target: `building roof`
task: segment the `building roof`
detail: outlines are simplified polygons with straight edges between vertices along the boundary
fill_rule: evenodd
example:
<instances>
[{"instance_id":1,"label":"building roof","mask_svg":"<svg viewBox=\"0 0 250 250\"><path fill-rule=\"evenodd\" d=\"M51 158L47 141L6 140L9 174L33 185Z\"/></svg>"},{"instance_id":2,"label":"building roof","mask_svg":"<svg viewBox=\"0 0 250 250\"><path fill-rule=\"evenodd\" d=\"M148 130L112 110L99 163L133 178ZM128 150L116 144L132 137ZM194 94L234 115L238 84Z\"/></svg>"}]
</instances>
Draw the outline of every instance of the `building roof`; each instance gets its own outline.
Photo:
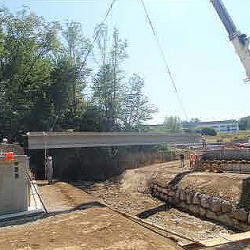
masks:
<instances>
[{"instance_id":1,"label":"building roof","mask_svg":"<svg viewBox=\"0 0 250 250\"><path fill-rule=\"evenodd\" d=\"M217 123L222 124L234 123L238 123L238 121L236 120L231 119L233 120L226 120L220 121L216 121L202 122L195 123L198 125L208 125L219 124Z\"/></svg>"},{"instance_id":2,"label":"building roof","mask_svg":"<svg viewBox=\"0 0 250 250\"><path fill-rule=\"evenodd\" d=\"M232 119L230 120L216 121L200 122L183 122L183 127L186 128L192 128L200 126L211 126L217 124L227 124L231 123L236 124L239 122L236 120Z\"/></svg>"}]
</instances>

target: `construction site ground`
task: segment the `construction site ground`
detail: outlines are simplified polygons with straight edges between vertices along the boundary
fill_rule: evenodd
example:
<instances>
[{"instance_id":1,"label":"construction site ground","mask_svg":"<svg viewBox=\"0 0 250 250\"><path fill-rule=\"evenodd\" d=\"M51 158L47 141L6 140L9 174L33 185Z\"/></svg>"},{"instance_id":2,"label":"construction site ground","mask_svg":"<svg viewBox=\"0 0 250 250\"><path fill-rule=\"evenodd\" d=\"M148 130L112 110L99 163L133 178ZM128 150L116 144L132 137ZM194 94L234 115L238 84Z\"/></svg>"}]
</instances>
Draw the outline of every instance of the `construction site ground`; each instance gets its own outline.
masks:
<instances>
[{"instance_id":1,"label":"construction site ground","mask_svg":"<svg viewBox=\"0 0 250 250\"><path fill-rule=\"evenodd\" d=\"M193 242L188 240L200 241L222 237L236 233L227 228L210 221L205 221L178 210L152 197L148 192L147 185L150 180L156 178L164 185L175 178L178 173L185 172L179 184L185 186L196 188L215 195L219 192L221 196L232 197L237 202L241 194L242 179L246 179L250 176L225 173L220 174L212 173L193 173L179 167L179 161L153 165L142 168L125 171L123 175L108 181L99 183L85 182L66 183L60 182L50 185L43 181L38 182L39 190L49 214L45 216L19 220L12 225L7 222L0 227L0 249L53 249L60 250L64 249L77 250L81 249L116 250L172 249L182 249L177 244L183 245ZM151 228L146 228L114 210L139 218L167 230L166 232ZM231 245L225 245L207 249L250 249L249 241L245 241ZM231 190L232 180L234 184ZM220 183L216 187L214 183Z\"/></svg>"}]
</instances>

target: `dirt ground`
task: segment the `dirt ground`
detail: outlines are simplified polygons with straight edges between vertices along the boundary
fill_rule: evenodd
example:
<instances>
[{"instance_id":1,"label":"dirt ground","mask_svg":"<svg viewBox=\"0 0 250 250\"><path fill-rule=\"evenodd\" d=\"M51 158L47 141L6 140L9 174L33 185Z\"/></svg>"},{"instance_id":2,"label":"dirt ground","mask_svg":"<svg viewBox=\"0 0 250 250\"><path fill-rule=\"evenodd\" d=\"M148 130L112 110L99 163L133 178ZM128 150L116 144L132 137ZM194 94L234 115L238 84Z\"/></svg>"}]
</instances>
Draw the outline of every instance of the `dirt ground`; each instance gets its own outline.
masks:
<instances>
[{"instance_id":1,"label":"dirt ground","mask_svg":"<svg viewBox=\"0 0 250 250\"><path fill-rule=\"evenodd\" d=\"M247 195L250 190L250 174L225 173L199 172L193 172L188 169L181 172L179 167L171 167L171 169L167 169L164 167L156 170L153 179L160 185L164 187L170 182L174 182L180 189L203 193L207 194L214 197L219 197L223 199L231 202L235 205L240 203L249 202ZM177 174L181 174L181 178L175 178ZM245 203L246 207L250 207L250 203Z\"/></svg>"},{"instance_id":2,"label":"dirt ground","mask_svg":"<svg viewBox=\"0 0 250 250\"><path fill-rule=\"evenodd\" d=\"M5 227L0 228L0 250L19 249L31 249L48 250L52 249L59 250L81 250L79 249L88 250L131 250L140 249L140 250L163 249L175 250L180 249L173 241L156 234L125 218L101 204L94 198L77 188L65 183L57 183L53 185L44 185L39 187L40 192L50 213L47 217L42 218L24 224Z\"/></svg>"},{"instance_id":3,"label":"dirt ground","mask_svg":"<svg viewBox=\"0 0 250 250\"><path fill-rule=\"evenodd\" d=\"M147 186L149 181L156 178L164 187L169 181L178 181L178 185L184 188L193 189L226 198L238 202L241 196L243 181L248 180L249 176L236 174L195 173L189 172L189 168L179 169L179 161L153 165L138 169L128 170L120 177L100 183L80 182L70 184L59 182L49 186L44 182L39 181L39 191L48 210L48 215L27 220L20 220L18 225L6 226L0 227L0 250L19 249L78 250L82 249L87 250L125 250L182 249L176 243L183 245L191 242L183 238L182 236L198 241L226 236L235 233L224 227L209 221L205 221L178 210L152 197L148 192ZM163 228L169 232L155 231L169 237L164 237L126 218L111 209L116 209ZM245 242L216 247L208 249L250 249L250 243ZM181 177L176 179L176 175L182 172L188 172Z\"/></svg>"},{"instance_id":4,"label":"dirt ground","mask_svg":"<svg viewBox=\"0 0 250 250\"><path fill-rule=\"evenodd\" d=\"M222 226L209 221L205 221L178 210L154 198L148 193L147 184L150 179L161 176L161 181L165 180L165 184L172 180L175 176L183 170L179 168L179 161L153 165L138 169L129 170L125 171L124 175L118 180L108 181L100 183L93 183L83 182L75 183L73 184L93 195L108 205L123 212L133 215L160 226L170 231L198 241L234 233L228 229ZM185 240L179 239L178 237L172 236L182 244L186 244Z\"/></svg>"}]
</instances>

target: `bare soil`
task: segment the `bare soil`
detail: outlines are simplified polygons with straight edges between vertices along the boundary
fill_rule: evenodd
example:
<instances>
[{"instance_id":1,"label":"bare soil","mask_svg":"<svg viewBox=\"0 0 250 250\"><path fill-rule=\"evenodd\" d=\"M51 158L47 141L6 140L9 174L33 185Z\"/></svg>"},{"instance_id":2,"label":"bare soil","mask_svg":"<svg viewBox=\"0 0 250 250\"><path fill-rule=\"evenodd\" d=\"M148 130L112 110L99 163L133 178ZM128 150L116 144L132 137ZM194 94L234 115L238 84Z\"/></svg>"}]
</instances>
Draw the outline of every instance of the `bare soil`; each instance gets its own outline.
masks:
<instances>
[{"instance_id":1,"label":"bare soil","mask_svg":"<svg viewBox=\"0 0 250 250\"><path fill-rule=\"evenodd\" d=\"M52 249L61 250L78 250L82 249L87 250L91 250L95 249L102 250L133 250L138 249L142 250L163 249L175 250L180 249L173 241L156 234L134 223L99 203L97 200L84 192L66 183L57 183L53 185L43 185L39 187L42 196L46 206L51 213L47 216L38 220L18 225L3 227L0 230L0 250L19 249L39 249L48 250Z\"/></svg>"},{"instance_id":2,"label":"bare soil","mask_svg":"<svg viewBox=\"0 0 250 250\"><path fill-rule=\"evenodd\" d=\"M101 200L108 205L123 212L133 215L160 226L170 231L178 234L198 241L211 238L216 238L225 235L235 233L220 225L216 224L210 221L205 221L190 215L154 198L149 194L147 186L152 179L157 180L163 186L175 179L176 175L185 172L190 172L189 168L181 169L179 161L169 162L170 163L157 164L137 169L127 170L119 180L112 180L100 183L81 182L74 184ZM240 194L240 184L236 181L235 187L231 185L231 177L229 182L225 173L225 179L214 173L189 173L181 180L179 185L184 189L189 188L198 188L206 193L212 194L216 195L221 192L220 185L224 187L223 195L227 195L230 200L232 195L238 196L232 193L236 191ZM185 240L179 238L173 235L174 238L181 244L186 244ZM217 185L213 184L222 178Z\"/></svg>"},{"instance_id":3,"label":"bare soil","mask_svg":"<svg viewBox=\"0 0 250 250\"><path fill-rule=\"evenodd\" d=\"M217 197L229 201L235 205L240 205L245 207L249 209L250 205L250 174L227 173L199 172L190 171L188 168L181 172L177 162L177 167L172 167L168 169L164 168L157 170L152 178L157 184L163 187L171 183L175 184L178 188L206 194L213 197Z\"/></svg>"},{"instance_id":4,"label":"bare soil","mask_svg":"<svg viewBox=\"0 0 250 250\"><path fill-rule=\"evenodd\" d=\"M176 243L183 245L189 243L183 236L199 241L201 240L222 237L235 232L209 221L205 221L178 210L154 198L149 194L147 186L150 181L156 180L163 186L174 180L182 189L190 189L231 200L236 203L242 199L242 195L244 183L248 182L249 175L230 174L226 173L219 174L211 173L190 172L188 168L180 169L179 161L153 165L138 169L127 170L121 177L100 183L81 182L69 184L60 182L49 186L44 182L38 182L40 193L50 213L42 218L36 218L32 221L19 220L24 224L0 227L0 249L49 249L63 250L62 249L78 250L82 249L87 250L93 249L104 250L121 250L182 249ZM172 238L166 238L147 229L126 218L110 209L116 209L164 228L169 232L164 235ZM210 249L248 249L248 242L233 244ZM185 172L180 178L176 178L177 174Z\"/></svg>"}]
</instances>

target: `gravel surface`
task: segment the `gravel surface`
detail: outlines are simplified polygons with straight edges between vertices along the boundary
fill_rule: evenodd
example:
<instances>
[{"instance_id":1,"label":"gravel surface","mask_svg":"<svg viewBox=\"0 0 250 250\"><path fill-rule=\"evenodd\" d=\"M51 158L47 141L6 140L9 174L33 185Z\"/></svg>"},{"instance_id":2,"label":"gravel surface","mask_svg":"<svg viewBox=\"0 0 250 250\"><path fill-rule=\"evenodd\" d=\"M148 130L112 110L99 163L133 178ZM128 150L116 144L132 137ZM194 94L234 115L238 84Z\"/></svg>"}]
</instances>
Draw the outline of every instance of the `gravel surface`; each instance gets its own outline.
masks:
<instances>
[{"instance_id":1,"label":"gravel surface","mask_svg":"<svg viewBox=\"0 0 250 250\"><path fill-rule=\"evenodd\" d=\"M104 202L112 207L129 214L137 216L169 230L196 240L201 240L213 238L233 233L235 233L222 226L209 221L205 221L178 210L152 197L148 192L147 185L151 178L159 178L161 182L167 183L172 180L179 173L183 171L183 170L179 168L179 161L162 164L158 164L138 169L128 170L119 179L106 181L101 183L81 182L75 183L75 185L81 188ZM196 183L192 183L194 179L193 176L188 182L188 178L182 183L183 187L189 183L189 187L196 187ZM208 176L210 178L209 173L204 173L206 177L201 177L205 180ZM202 173L195 173L196 179L201 179L198 175ZM206 192L206 187L210 189L209 185L203 187ZM188 171L188 169L184 169L184 171ZM230 188L228 192L230 195Z\"/></svg>"},{"instance_id":2,"label":"gravel surface","mask_svg":"<svg viewBox=\"0 0 250 250\"><path fill-rule=\"evenodd\" d=\"M99 203L97 200L79 189L65 183L57 183L53 185L43 185L38 187L47 208L51 212L48 216L20 225L16 225L0 228L0 250L28 250L32 249L41 250L136 250L151 250L155 249L172 250L182 249L171 240L156 234L127 219Z\"/></svg>"}]
</instances>

